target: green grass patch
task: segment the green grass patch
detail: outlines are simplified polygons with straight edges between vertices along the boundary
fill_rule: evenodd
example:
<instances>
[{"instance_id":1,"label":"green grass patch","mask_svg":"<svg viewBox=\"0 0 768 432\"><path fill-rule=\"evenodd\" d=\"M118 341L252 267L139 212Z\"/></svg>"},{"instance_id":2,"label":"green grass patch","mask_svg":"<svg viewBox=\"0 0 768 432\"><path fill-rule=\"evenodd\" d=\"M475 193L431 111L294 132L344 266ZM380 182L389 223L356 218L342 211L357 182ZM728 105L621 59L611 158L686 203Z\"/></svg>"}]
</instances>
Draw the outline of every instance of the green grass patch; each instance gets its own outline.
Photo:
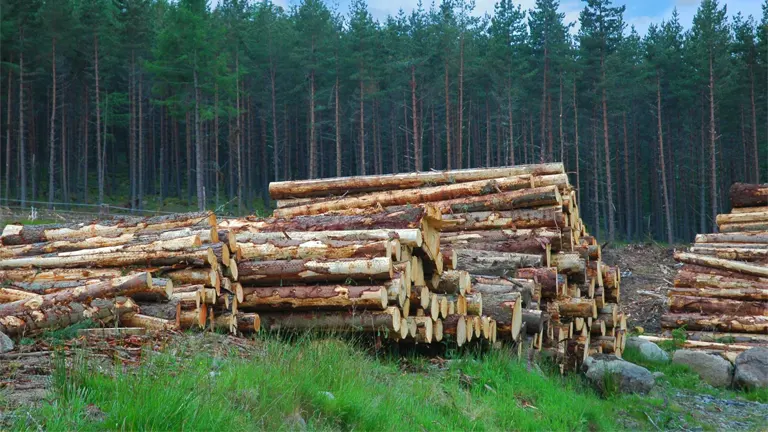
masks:
<instances>
[{"instance_id":1,"label":"green grass patch","mask_svg":"<svg viewBox=\"0 0 768 432\"><path fill-rule=\"evenodd\" d=\"M57 360L54 378L54 398L32 413L45 430L297 430L456 430L622 430L617 409L624 404L618 398L602 399L577 376L548 375L519 361L507 351L459 355L441 368L422 357L375 357L356 344L335 339L302 339L289 343L273 338L265 338L258 349L246 358L230 356L216 358L198 348L174 344L172 349L150 355L141 367L99 369L79 355L65 365L63 358ZM21 418L15 429L37 428L27 419Z\"/></svg>"}]
</instances>

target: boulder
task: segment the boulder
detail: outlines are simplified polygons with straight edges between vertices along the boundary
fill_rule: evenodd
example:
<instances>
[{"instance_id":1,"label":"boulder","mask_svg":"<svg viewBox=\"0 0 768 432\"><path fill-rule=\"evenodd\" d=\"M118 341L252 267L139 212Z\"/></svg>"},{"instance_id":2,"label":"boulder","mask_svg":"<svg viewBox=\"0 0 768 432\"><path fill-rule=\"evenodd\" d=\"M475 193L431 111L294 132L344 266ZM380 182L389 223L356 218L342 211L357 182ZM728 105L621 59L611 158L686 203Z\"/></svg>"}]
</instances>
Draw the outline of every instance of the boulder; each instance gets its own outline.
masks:
<instances>
[{"instance_id":1,"label":"boulder","mask_svg":"<svg viewBox=\"0 0 768 432\"><path fill-rule=\"evenodd\" d=\"M582 370L589 381L593 383L601 392L606 392L614 389L624 393L635 393L646 394L652 389L655 383L654 377L647 369L621 359L612 354L599 354L590 357L583 363Z\"/></svg>"},{"instance_id":2,"label":"boulder","mask_svg":"<svg viewBox=\"0 0 768 432\"><path fill-rule=\"evenodd\" d=\"M741 353L735 360L734 383L735 386L751 390L757 389L768 388L768 348L762 347L755 347Z\"/></svg>"},{"instance_id":3,"label":"boulder","mask_svg":"<svg viewBox=\"0 0 768 432\"><path fill-rule=\"evenodd\" d=\"M635 337L631 337L627 339L626 346L636 348L644 359L656 362L665 362L669 361L669 357L667 353L654 343L646 340Z\"/></svg>"},{"instance_id":4,"label":"boulder","mask_svg":"<svg viewBox=\"0 0 768 432\"><path fill-rule=\"evenodd\" d=\"M14 344L12 340L6 335L2 332L0 332L0 353L5 353L13 350L14 348Z\"/></svg>"},{"instance_id":5,"label":"boulder","mask_svg":"<svg viewBox=\"0 0 768 432\"><path fill-rule=\"evenodd\" d=\"M698 374L702 380L715 387L727 387L731 385L733 373L733 367L731 363L720 356L702 351L688 350L677 350L673 356L673 363L685 365Z\"/></svg>"}]
</instances>

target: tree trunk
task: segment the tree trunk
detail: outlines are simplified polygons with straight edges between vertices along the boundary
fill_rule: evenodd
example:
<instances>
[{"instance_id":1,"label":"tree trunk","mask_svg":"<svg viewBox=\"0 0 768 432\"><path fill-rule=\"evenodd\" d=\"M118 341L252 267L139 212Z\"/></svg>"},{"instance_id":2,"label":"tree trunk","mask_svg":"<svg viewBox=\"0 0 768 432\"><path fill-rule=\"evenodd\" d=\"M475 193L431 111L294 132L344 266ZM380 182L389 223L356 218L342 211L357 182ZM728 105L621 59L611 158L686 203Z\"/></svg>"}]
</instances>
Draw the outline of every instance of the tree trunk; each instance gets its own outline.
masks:
<instances>
[{"instance_id":1,"label":"tree trunk","mask_svg":"<svg viewBox=\"0 0 768 432\"><path fill-rule=\"evenodd\" d=\"M556 186L547 186L538 188L526 189L504 192L486 196L479 196L441 201L431 203L436 207L444 214L463 212L497 211L557 205L562 205L562 199L558 191Z\"/></svg>"},{"instance_id":2,"label":"tree trunk","mask_svg":"<svg viewBox=\"0 0 768 432\"><path fill-rule=\"evenodd\" d=\"M449 72L447 58L444 63L445 95L445 107L446 117L445 121L446 125L446 169L451 171L452 167L452 147L450 137L450 128L451 130L450 121L450 105L449 82Z\"/></svg>"},{"instance_id":3,"label":"tree trunk","mask_svg":"<svg viewBox=\"0 0 768 432\"><path fill-rule=\"evenodd\" d=\"M576 81L574 78L573 91L573 99L574 121L574 135L575 157L576 178L575 187L577 195L577 203L580 208L581 204L580 197L581 199L580 188L580 173L579 166L580 162L579 151L579 142L578 119L578 109L576 99Z\"/></svg>"},{"instance_id":4,"label":"tree trunk","mask_svg":"<svg viewBox=\"0 0 768 432\"><path fill-rule=\"evenodd\" d=\"M115 316L119 316L129 312L134 312L138 310L138 306L130 299L120 299L112 300L96 298L87 303L71 302L64 304L54 304L44 308L18 308L18 314L13 316L16 319L4 320L0 325L0 332L13 336L32 333L47 328L63 327L86 320L97 321L108 319Z\"/></svg>"},{"instance_id":5,"label":"tree trunk","mask_svg":"<svg viewBox=\"0 0 768 432\"><path fill-rule=\"evenodd\" d=\"M314 104L315 94L315 83L314 68L310 72L309 118L309 135L309 178L313 179L317 177L317 146L315 134L315 108ZM314 47L313 45L312 51L314 51Z\"/></svg>"},{"instance_id":6,"label":"tree trunk","mask_svg":"<svg viewBox=\"0 0 768 432\"><path fill-rule=\"evenodd\" d=\"M11 125L12 117L11 119L12 89L12 79L11 70L9 70L8 75L7 109L6 116L6 141L5 164L5 192L4 196L6 205L8 205L10 198L10 184L11 162Z\"/></svg>"},{"instance_id":7,"label":"tree trunk","mask_svg":"<svg viewBox=\"0 0 768 432\"><path fill-rule=\"evenodd\" d=\"M738 288L723 283L716 287L693 288L679 287L671 288L668 293L670 298L678 296L689 296L695 298L704 298L727 299L744 301L761 302L765 303L768 299L768 288L762 289L754 288L744 281L739 281L744 285L748 285L744 288ZM720 314L725 313L722 311L714 312Z\"/></svg>"},{"instance_id":8,"label":"tree trunk","mask_svg":"<svg viewBox=\"0 0 768 432\"><path fill-rule=\"evenodd\" d=\"M515 165L514 133L513 113L512 98L511 84L508 80L508 111L507 115L508 119L509 135L509 165Z\"/></svg>"},{"instance_id":9,"label":"tree trunk","mask_svg":"<svg viewBox=\"0 0 768 432\"><path fill-rule=\"evenodd\" d=\"M262 243L238 243L243 259L275 260L286 259L325 259L393 257L400 255L400 243L396 240L383 240L368 242L363 241L311 240L307 241L282 239L284 240L268 240Z\"/></svg>"},{"instance_id":10,"label":"tree trunk","mask_svg":"<svg viewBox=\"0 0 768 432\"><path fill-rule=\"evenodd\" d=\"M604 147L607 191L606 198L607 196L608 215L607 213L608 221L609 241L615 241L615 223L613 197L613 188L611 166L611 154L609 144L608 120L607 107L607 102L606 89L602 88L602 104L603 126ZM601 66L604 83L605 81L605 72L604 59L601 58ZM669 223L671 227L671 219Z\"/></svg>"},{"instance_id":11,"label":"tree trunk","mask_svg":"<svg viewBox=\"0 0 768 432\"><path fill-rule=\"evenodd\" d=\"M702 266L744 273L743 274L761 277L768 277L768 269L760 265L756 265L724 259L689 253L683 253L679 252L675 254L675 260L688 264L692 264Z\"/></svg>"},{"instance_id":12,"label":"tree trunk","mask_svg":"<svg viewBox=\"0 0 768 432\"><path fill-rule=\"evenodd\" d=\"M387 280L393 278L393 267L391 258L374 258L372 259L343 259L329 261L317 260L250 261L237 263L238 280L245 284L272 285L276 283L303 282L344 282L348 280Z\"/></svg>"},{"instance_id":13,"label":"tree trunk","mask_svg":"<svg viewBox=\"0 0 768 432\"><path fill-rule=\"evenodd\" d=\"M450 245L455 249L461 248L465 249L497 251L502 252L515 252L535 254L545 254L546 245L551 245L552 249L559 250L561 241L559 231L543 229L538 230L526 229L512 230L496 230L470 231L455 233L441 233L441 243Z\"/></svg>"},{"instance_id":14,"label":"tree trunk","mask_svg":"<svg viewBox=\"0 0 768 432\"><path fill-rule=\"evenodd\" d=\"M49 155L49 180L48 203L49 209L53 208L54 196L55 157L55 152L54 148L55 144L55 124L57 104L57 94L56 63L56 40L54 36L52 40L51 62L52 60L52 96L50 124Z\"/></svg>"},{"instance_id":15,"label":"tree trunk","mask_svg":"<svg viewBox=\"0 0 768 432\"><path fill-rule=\"evenodd\" d=\"M338 69L337 67L336 76L336 84L334 89L335 99L334 110L335 108L335 131L336 137L335 141L336 151L336 177L342 177L342 153L341 130L340 120L339 97L339 84Z\"/></svg>"},{"instance_id":16,"label":"tree trunk","mask_svg":"<svg viewBox=\"0 0 768 432\"><path fill-rule=\"evenodd\" d=\"M665 155L663 137L661 102L661 89L659 72L657 70L657 120L659 143L659 153L660 167L662 178L662 190L664 202L666 221L666 226L667 240L668 244L673 244L674 240L673 231L673 222L671 216L671 211L669 197L669 191L667 183L667 175L665 161Z\"/></svg>"},{"instance_id":17,"label":"tree trunk","mask_svg":"<svg viewBox=\"0 0 768 432\"><path fill-rule=\"evenodd\" d=\"M458 120L457 154L457 168L460 169L463 167L463 88L464 66L464 35L462 31L460 38L460 55L459 78L459 97Z\"/></svg>"},{"instance_id":18,"label":"tree trunk","mask_svg":"<svg viewBox=\"0 0 768 432\"><path fill-rule=\"evenodd\" d=\"M242 220L230 220L224 221L218 226L223 229L251 230L258 232L322 231L368 230L381 228L394 229L414 229L422 227L422 221L428 216L426 210L420 207L395 208L371 214L351 215L326 215L300 216L289 219L278 219L274 218L250 222Z\"/></svg>"},{"instance_id":19,"label":"tree trunk","mask_svg":"<svg viewBox=\"0 0 768 432\"><path fill-rule=\"evenodd\" d=\"M711 200L711 216L713 221L716 219L718 211L717 173L716 152L715 110L714 89L714 78L712 54L710 51L709 56L709 87L710 109L710 160L711 182L711 188L710 192ZM715 224L714 228L714 232L717 232L717 227Z\"/></svg>"},{"instance_id":20,"label":"tree trunk","mask_svg":"<svg viewBox=\"0 0 768 432\"><path fill-rule=\"evenodd\" d=\"M753 181L759 184L760 178L759 170L760 160L758 147L757 134L756 113L755 102L754 79L754 65L750 65L749 69L750 75L750 92L751 112L752 134L752 150L753 154L752 156L754 163L754 174Z\"/></svg>"},{"instance_id":21,"label":"tree trunk","mask_svg":"<svg viewBox=\"0 0 768 432\"><path fill-rule=\"evenodd\" d=\"M354 242L370 242L396 240L403 246L416 247L421 247L423 243L422 231L418 229L384 229L362 230L328 231L319 231L307 232L303 231L291 232L282 231L272 232L265 232L251 231L246 228L235 235L238 242L250 242L259 244L277 240L286 240L306 242L322 242L331 241Z\"/></svg>"},{"instance_id":22,"label":"tree trunk","mask_svg":"<svg viewBox=\"0 0 768 432\"><path fill-rule=\"evenodd\" d=\"M532 280L541 285L541 295L543 299L553 299L564 294L567 287L566 276L558 273L557 267L546 267L542 268L519 268L515 273L516 278Z\"/></svg>"},{"instance_id":23,"label":"tree trunk","mask_svg":"<svg viewBox=\"0 0 768 432\"><path fill-rule=\"evenodd\" d=\"M626 216L626 229L627 239L632 239L634 234L633 225L634 214L632 208L632 204L630 188L630 180L629 155L626 118L626 112L623 113L624 161L624 170L625 192L625 207L624 212Z\"/></svg>"},{"instance_id":24,"label":"tree trunk","mask_svg":"<svg viewBox=\"0 0 768 432\"><path fill-rule=\"evenodd\" d=\"M554 228L563 229L568 226L567 217L559 206L533 208L504 211L461 213L447 214L443 216L443 221L451 221L441 228L442 232L506 229Z\"/></svg>"},{"instance_id":25,"label":"tree trunk","mask_svg":"<svg viewBox=\"0 0 768 432\"><path fill-rule=\"evenodd\" d=\"M138 126L137 148L138 154L137 170L138 182L137 188L138 194L138 206L139 210L143 210L144 186L144 179L145 175L144 164L144 156L143 105L143 79L140 73L137 97L138 110L138 114L137 118ZM197 93L195 98L199 99L199 95Z\"/></svg>"},{"instance_id":26,"label":"tree trunk","mask_svg":"<svg viewBox=\"0 0 768 432\"><path fill-rule=\"evenodd\" d=\"M544 49L544 57L543 80L541 97L540 120L541 124L540 126L541 134L540 138L541 144L541 161L551 161L551 151L548 151L547 143L546 139L547 135L547 97L549 57L548 56L548 46L545 34Z\"/></svg>"},{"instance_id":27,"label":"tree trunk","mask_svg":"<svg viewBox=\"0 0 768 432\"><path fill-rule=\"evenodd\" d=\"M401 326L401 315L399 309L395 307L390 307L382 311L350 311L341 313L337 312L328 313L322 312L259 314L262 328L268 331L291 330L314 330L344 332L388 332L399 333Z\"/></svg>"},{"instance_id":28,"label":"tree trunk","mask_svg":"<svg viewBox=\"0 0 768 432\"><path fill-rule=\"evenodd\" d=\"M362 77L359 82L360 88L360 166L358 172L362 175L366 175L365 158L365 129L364 106L364 85Z\"/></svg>"},{"instance_id":29,"label":"tree trunk","mask_svg":"<svg viewBox=\"0 0 768 432\"><path fill-rule=\"evenodd\" d=\"M470 274L464 271L448 270L443 272L440 276L439 282L436 288L432 290L434 293L457 295L464 295L471 287Z\"/></svg>"},{"instance_id":30,"label":"tree trunk","mask_svg":"<svg viewBox=\"0 0 768 432\"><path fill-rule=\"evenodd\" d=\"M745 207L768 206L768 184L756 184L734 183L731 187L729 193L731 203L734 208L739 207Z\"/></svg>"},{"instance_id":31,"label":"tree trunk","mask_svg":"<svg viewBox=\"0 0 768 432\"><path fill-rule=\"evenodd\" d=\"M18 141L19 155L19 160L21 183L19 191L20 199L20 206L26 209L27 186L26 148L24 130L24 73L23 30L20 29L20 38L22 47L19 54L19 101L18 105L19 119L19 137Z\"/></svg>"}]
</instances>

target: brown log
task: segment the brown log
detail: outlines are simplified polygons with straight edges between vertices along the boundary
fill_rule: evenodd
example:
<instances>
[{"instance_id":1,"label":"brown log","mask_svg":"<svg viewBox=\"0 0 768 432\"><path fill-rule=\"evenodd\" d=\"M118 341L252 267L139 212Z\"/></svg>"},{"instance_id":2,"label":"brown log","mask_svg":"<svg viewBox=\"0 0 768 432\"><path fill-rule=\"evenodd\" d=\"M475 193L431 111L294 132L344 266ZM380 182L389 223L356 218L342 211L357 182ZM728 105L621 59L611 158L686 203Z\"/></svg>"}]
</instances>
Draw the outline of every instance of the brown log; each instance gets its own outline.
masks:
<instances>
[{"instance_id":1,"label":"brown log","mask_svg":"<svg viewBox=\"0 0 768 432\"><path fill-rule=\"evenodd\" d=\"M0 303L8 303L35 298L39 297L39 294L34 293L21 290L14 289L8 288L0 288Z\"/></svg>"},{"instance_id":2,"label":"brown log","mask_svg":"<svg viewBox=\"0 0 768 432\"><path fill-rule=\"evenodd\" d=\"M163 275L178 285L202 285L215 288L221 288L220 276L216 270L208 268L184 268L186 269L174 270Z\"/></svg>"},{"instance_id":3,"label":"brown log","mask_svg":"<svg viewBox=\"0 0 768 432\"><path fill-rule=\"evenodd\" d=\"M443 294L450 294L455 295L459 294L464 295L471 286L470 274L467 271L453 270L445 271L440 275L439 283L436 288L431 291Z\"/></svg>"},{"instance_id":4,"label":"brown log","mask_svg":"<svg viewBox=\"0 0 768 432\"><path fill-rule=\"evenodd\" d=\"M365 259L351 259L327 261L319 260L256 261L238 262L237 267L240 281L245 284L272 285L282 282L343 282L349 280L385 280L393 278L393 266L391 258L374 258L369 260Z\"/></svg>"},{"instance_id":5,"label":"brown log","mask_svg":"<svg viewBox=\"0 0 768 432\"><path fill-rule=\"evenodd\" d=\"M401 318L399 308L390 307L382 311L353 311L289 313L279 313L259 314L261 321L261 328L267 331L276 331L284 329L291 330L316 330L346 332L400 332Z\"/></svg>"},{"instance_id":6,"label":"brown log","mask_svg":"<svg viewBox=\"0 0 768 432\"><path fill-rule=\"evenodd\" d=\"M596 336L591 339L594 342L599 344L602 348L602 353L610 354L617 352L617 348L619 350L616 337L612 336Z\"/></svg>"},{"instance_id":7,"label":"brown log","mask_svg":"<svg viewBox=\"0 0 768 432\"><path fill-rule=\"evenodd\" d=\"M430 217L432 209L427 207L417 207L412 206L384 210L371 213L355 215L337 215L333 214L325 215L299 216L289 219L274 218L258 219L237 219L224 221L218 226L223 229L237 229L241 232L286 232L309 231L334 231L388 229L419 229L424 218Z\"/></svg>"},{"instance_id":8,"label":"brown log","mask_svg":"<svg viewBox=\"0 0 768 432\"><path fill-rule=\"evenodd\" d=\"M696 246L690 248L691 253L710 256L722 259L745 261L751 262L760 261L765 261L768 257L768 249L740 248L723 248L717 247L713 248L696 245Z\"/></svg>"},{"instance_id":9,"label":"brown log","mask_svg":"<svg viewBox=\"0 0 768 432\"><path fill-rule=\"evenodd\" d=\"M297 286L275 287L247 287L243 288L244 297L242 302L237 305L239 309L245 311L252 311L325 309L329 310L354 308L361 309L384 310L387 306L387 289L383 286L324 285L326 286Z\"/></svg>"},{"instance_id":10,"label":"brown log","mask_svg":"<svg viewBox=\"0 0 768 432\"><path fill-rule=\"evenodd\" d=\"M411 294L409 298L412 307L418 307L424 309L429 309L432 299L429 289L425 286L413 286L411 290Z\"/></svg>"},{"instance_id":11,"label":"brown log","mask_svg":"<svg viewBox=\"0 0 768 432\"><path fill-rule=\"evenodd\" d=\"M768 244L768 233L762 232L732 232L728 233L698 234L695 238L695 244L704 243L739 243L762 244Z\"/></svg>"},{"instance_id":12,"label":"brown log","mask_svg":"<svg viewBox=\"0 0 768 432\"><path fill-rule=\"evenodd\" d=\"M523 307L529 307L534 302L538 303L541 299L541 293L542 289L540 284L534 280L522 278L514 278L494 276L481 276L476 275L472 276L473 286L476 284L493 285L501 285L509 287L516 292L520 292L523 298Z\"/></svg>"},{"instance_id":13,"label":"brown log","mask_svg":"<svg viewBox=\"0 0 768 432\"><path fill-rule=\"evenodd\" d=\"M447 297L443 295L437 295L436 297L439 304L440 313L440 317L442 318L446 318L448 316L449 312L449 301Z\"/></svg>"},{"instance_id":14,"label":"brown log","mask_svg":"<svg viewBox=\"0 0 768 432\"><path fill-rule=\"evenodd\" d=\"M478 316L483 314L483 296L481 292L478 292L465 296L464 295L465 305L465 314L470 315L478 315ZM507 297L512 301L516 300L517 297L509 296Z\"/></svg>"},{"instance_id":15,"label":"brown log","mask_svg":"<svg viewBox=\"0 0 768 432\"><path fill-rule=\"evenodd\" d=\"M692 264L738 272L750 275L762 277L768 277L768 268L762 266L745 263L695 254L679 252L675 254L675 260L688 264Z\"/></svg>"},{"instance_id":16,"label":"brown log","mask_svg":"<svg viewBox=\"0 0 768 432\"><path fill-rule=\"evenodd\" d=\"M768 206L757 206L753 207L733 207L731 210L731 214L739 214L761 212L768 212Z\"/></svg>"},{"instance_id":17,"label":"brown log","mask_svg":"<svg viewBox=\"0 0 768 432\"><path fill-rule=\"evenodd\" d=\"M483 294L483 313L496 321L502 333L507 333L504 337L510 337L514 340L518 338L522 323L522 306L520 301L520 294L515 292L499 293L490 292Z\"/></svg>"},{"instance_id":18,"label":"brown log","mask_svg":"<svg viewBox=\"0 0 768 432\"><path fill-rule=\"evenodd\" d=\"M525 165L510 167L440 171L370 176L346 177L312 180L277 182L272 182L269 187L270 195L273 199L279 199L313 197L321 197L331 195L341 196L345 194L351 194L376 191L419 188L425 186L445 185L523 175L530 175L541 176L555 174L561 174L565 172L562 163L552 163L554 164Z\"/></svg>"},{"instance_id":19,"label":"brown log","mask_svg":"<svg viewBox=\"0 0 768 432\"><path fill-rule=\"evenodd\" d=\"M230 313L225 313L215 317L214 322L214 328L235 333L252 334L250 333L260 332L261 324L260 316L255 313L238 313L234 314Z\"/></svg>"},{"instance_id":20,"label":"brown log","mask_svg":"<svg viewBox=\"0 0 768 432\"><path fill-rule=\"evenodd\" d=\"M451 315L443 321L443 332L445 335L449 335L453 337L459 347L463 346L466 342L467 336L467 332L466 321L463 316L457 315Z\"/></svg>"},{"instance_id":21,"label":"brown log","mask_svg":"<svg viewBox=\"0 0 768 432\"><path fill-rule=\"evenodd\" d=\"M442 232L448 232L506 229L527 229L544 228L561 229L568 226L568 221L560 206L551 206L531 209L526 208L504 211L493 211L447 214L443 216Z\"/></svg>"},{"instance_id":22,"label":"brown log","mask_svg":"<svg viewBox=\"0 0 768 432\"><path fill-rule=\"evenodd\" d=\"M491 179L422 188L375 192L362 195L335 199L276 209L273 214L277 217L292 217L300 215L306 215L321 214L337 210L353 208L367 208L375 206L387 207L418 204L442 201L471 196L481 196L506 191L529 189L533 187L533 178L529 175Z\"/></svg>"},{"instance_id":23,"label":"brown log","mask_svg":"<svg viewBox=\"0 0 768 432\"><path fill-rule=\"evenodd\" d=\"M248 243L238 242L238 246L241 250L243 259L248 260L256 259L265 261L272 260L307 259L330 259L357 258L392 257L396 259L400 252L400 244L395 240L385 240L358 242L360 241L314 240L307 241L299 240L268 240L262 243Z\"/></svg>"},{"instance_id":24,"label":"brown log","mask_svg":"<svg viewBox=\"0 0 768 432\"><path fill-rule=\"evenodd\" d=\"M407 290L404 284L407 282L402 279L402 274L396 274L392 280L383 283L383 285L387 290L387 294L389 303L396 304L401 307L404 305L407 295Z\"/></svg>"},{"instance_id":25,"label":"brown log","mask_svg":"<svg viewBox=\"0 0 768 432\"><path fill-rule=\"evenodd\" d=\"M208 306L203 306L193 310L183 310L179 307L177 310L176 322L175 323L177 328L181 329L204 328L208 320Z\"/></svg>"},{"instance_id":26,"label":"brown log","mask_svg":"<svg viewBox=\"0 0 768 432\"><path fill-rule=\"evenodd\" d=\"M482 293L488 295L495 293L499 294L510 293L516 293L520 295L520 299L522 302L521 307L526 308L531 304L533 294L535 290L535 286L533 281L521 279L509 279L510 284L483 284L479 283L473 284L472 288L473 292Z\"/></svg>"},{"instance_id":27,"label":"brown log","mask_svg":"<svg viewBox=\"0 0 768 432\"><path fill-rule=\"evenodd\" d=\"M127 313L120 317L120 323L126 326L143 328L150 331L169 331L178 329L175 321L136 313Z\"/></svg>"},{"instance_id":28,"label":"brown log","mask_svg":"<svg viewBox=\"0 0 768 432\"><path fill-rule=\"evenodd\" d=\"M590 327L590 334L594 335L605 336L606 334L606 324L603 320L599 319L595 319L592 323Z\"/></svg>"},{"instance_id":29,"label":"brown log","mask_svg":"<svg viewBox=\"0 0 768 432\"><path fill-rule=\"evenodd\" d=\"M74 302L64 303L47 303L42 307L18 308L15 314L4 314L0 319L0 332L4 333L9 336L14 336L31 333L48 328L62 328L89 319L93 321L106 320L130 312L134 312L138 309L132 299L120 297L116 299L108 299L96 298L87 303Z\"/></svg>"},{"instance_id":30,"label":"brown log","mask_svg":"<svg viewBox=\"0 0 768 432\"><path fill-rule=\"evenodd\" d=\"M124 217L84 224L80 223L72 224L37 225L7 225L4 229L0 241L4 246L39 243L54 241L67 241L80 240L98 236L103 237L115 237L128 233L148 233L164 231L177 228L197 226L216 226L216 219L212 212L202 212L198 213L185 213L145 218L129 217Z\"/></svg>"},{"instance_id":31,"label":"brown log","mask_svg":"<svg viewBox=\"0 0 768 432\"><path fill-rule=\"evenodd\" d=\"M768 301L768 289L744 288L713 287L711 288L695 288L673 287L668 292L668 296L688 296L726 299L746 301Z\"/></svg>"},{"instance_id":32,"label":"brown log","mask_svg":"<svg viewBox=\"0 0 768 432\"><path fill-rule=\"evenodd\" d=\"M420 229L374 229L372 230L321 231L268 232L250 231L248 230L237 233L237 242L248 242L260 244L276 240L313 241L337 241L360 242L370 242L392 240L399 240L402 246L421 247L423 242L422 233Z\"/></svg>"},{"instance_id":33,"label":"brown log","mask_svg":"<svg viewBox=\"0 0 768 432\"><path fill-rule=\"evenodd\" d=\"M578 253L563 253L553 254L551 258L551 267L557 267L559 273L571 276L576 281L583 282L586 278L586 272L587 264L585 260L580 257Z\"/></svg>"},{"instance_id":34,"label":"brown log","mask_svg":"<svg viewBox=\"0 0 768 432\"><path fill-rule=\"evenodd\" d=\"M720 232L725 233L750 232L756 232L763 233L768 230L768 221L763 221L759 222L731 223L719 225Z\"/></svg>"},{"instance_id":35,"label":"brown log","mask_svg":"<svg viewBox=\"0 0 768 432\"><path fill-rule=\"evenodd\" d=\"M516 278L533 280L541 285L541 296L545 299L552 299L564 294L567 286L565 275L558 274L556 267L544 267L534 268L530 267L528 268L518 268L515 274Z\"/></svg>"},{"instance_id":36,"label":"brown log","mask_svg":"<svg viewBox=\"0 0 768 432\"><path fill-rule=\"evenodd\" d=\"M543 261L541 256L537 255L496 252L469 250L465 249L454 249L458 256L457 263L457 269L466 271L473 273L504 276L514 274L515 270L524 267L540 267Z\"/></svg>"},{"instance_id":37,"label":"brown log","mask_svg":"<svg viewBox=\"0 0 768 432\"><path fill-rule=\"evenodd\" d=\"M456 268L458 257L456 251L454 251L452 247L443 245L441 245L440 252L442 257L443 265L444 270L456 270Z\"/></svg>"},{"instance_id":38,"label":"brown log","mask_svg":"<svg viewBox=\"0 0 768 432\"><path fill-rule=\"evenodd\" d=\"M66 252L40 256L0 260L0 268L5 269L28 268L70 268L86 266L103 267L123 267L133 265L170 265L182 263L199 266L210 265L216 265L217 259L211 245L186 249L182 251L116 252L109 252L103 253L99 250L85 254Z\"/></svg>"},{"instance_id":39,"label":"brown log","mask_svg":"<svg viewBox=\"0 0 768 432\"><path fill-rule=\"evenodd\" d=\"M729 190L729 194L732 207L747 207L764 206L768 205L768 185L759 184L734 183Z\"/></svg>"},{"instance_id":40,"label":"brown log","mask_svg":"<svg viewBox=\"0 0 768 432\"><path fill-rule=\"evenodd\" d=\"M416 325L416 330L415 339L417 343L431 343L433 340L433 320L429 317L412 317L412 318Z\"/></svg>"},{"instance_id":41,"label":"brown log","mask_svg":"<svg viewBox=\"0 0 768 432\"><path fill-rule=\"evenodd\" d=\"M525 189L481 196L474 196L442 201L437 201L432 203L443 214L509 210L557 205L562 205L562 198L556 186L548 186L537 188Z\"/></svg>"},{"instance_id":42,"label":"brown log","mask_svg":"<svg viewBox=\"0 0 768 432\"><path fill-rule=\"evenodd\" d=\"M533 253L537 254L546 252L546 245L551 245L553 250L560 250L561 242L560 232L549 229L538 229L532 230L522 229L520 230L507 230L473 231L441 234L441 244L450 245L455 249L465 249L488 250L503 252Z\"/></svg>"},{"instance_id":43,"label":"brown log","mask_svg":"<svg viewBox=\"0 0 768 432\"><path fill-rule=\"evenodd\" d=\"M732 289L757 289L768 290L768 279L762 279L758 277L750 276L732 272L725 272L721 274L702 273L695 269L684 267L678 272L674 280L675 287L709 288ZM727 276L729 275L734 275L738 277Z\"/></svg>"},{"instance_id":44,"label":"brown log","mask_svg":"<svg viewBox=\"0 0 768 432\"><path fill-rule=\"evenodd\" d=\"M748 301L734 300L706 297L699 297L675 295L670 296L668 300L670 311L674 313L695 312L703 314L713 314L743 316L768 316L768 303L757 301Z\"/></svg>"},{"instance_id":45,"label":"brown log","mask_svg":"<svg viewBox=\"0 0 768 432\"><path fill-rule=\"evenodd\" d=\"M751 212L747 213L725 214L721 214L717 215L716 220L718 226L729 224L750 223L759 222L768 223L768 211L764 212Z\"/></svg>"},{"instance_id":46,"label":"brown log","mask_svg":"<svg viewBox=\"0 0 768 432\"><path fill-rule=\"evenodd\" d=\"M598 318L598 310L593 299L579 298L571 298L573 299L559 300L555 302L558 308L560 318L561 317L567 317L572 318L577 317L588 318L586 317Z\"/></svg>"},{"instance_id":47,"label":"brown log","mask_svg":"<svg viewBox=\"0 0 768 432\"><path fill-rule=\"evenodd\" d=\"M674 314L670 313L662 315L661 320L662 328L676 328L685 326L687 330L700 330L715 331L734 332L757 333L768 334L768 317L764 316L732 316L722 315L714 316L691 313L679 314Z\"/></svg>"}]
</instances>

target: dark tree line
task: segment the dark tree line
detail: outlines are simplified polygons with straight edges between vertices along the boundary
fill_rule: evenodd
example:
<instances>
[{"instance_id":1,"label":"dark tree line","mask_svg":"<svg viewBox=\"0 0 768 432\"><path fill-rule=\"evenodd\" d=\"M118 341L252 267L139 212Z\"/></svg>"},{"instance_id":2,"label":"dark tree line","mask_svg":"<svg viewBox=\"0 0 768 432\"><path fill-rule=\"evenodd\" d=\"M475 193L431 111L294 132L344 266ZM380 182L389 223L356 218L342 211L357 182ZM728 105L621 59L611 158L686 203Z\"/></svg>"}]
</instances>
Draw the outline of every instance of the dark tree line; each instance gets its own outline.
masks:
<instances>
[{"instance_id":1,"label":"dark tree line","mask_svg":"<svg viewBox=\"0 0 768 432\"><path fill-rule=\"evenodd\" d=\"M473 0L448 0L376 21L363 0L354 0L347 15L331 9L320 0L306 0L288 11L265 1L225 0L214 9L204 0L2 0L0 38L0 201L21 208L34 203L114 203L138 209L161 209L181 205L243 213L268 207L267 183L277 180L563 161L577 184L582 212L591 229L612 238L682 240L714 229L714 216L727 206L725 190L732 181L766 181L768 121L768 5L759 19L730 13L715 0L703 0L688 32L677 17L652 25L643 37L623 22L624 9L606 0L585 0L577 33L565 21L557 0L537 0L534 10L524 10L510 0L499 0L492 16L475 17Z\"/></svg>"}]
</instances>

